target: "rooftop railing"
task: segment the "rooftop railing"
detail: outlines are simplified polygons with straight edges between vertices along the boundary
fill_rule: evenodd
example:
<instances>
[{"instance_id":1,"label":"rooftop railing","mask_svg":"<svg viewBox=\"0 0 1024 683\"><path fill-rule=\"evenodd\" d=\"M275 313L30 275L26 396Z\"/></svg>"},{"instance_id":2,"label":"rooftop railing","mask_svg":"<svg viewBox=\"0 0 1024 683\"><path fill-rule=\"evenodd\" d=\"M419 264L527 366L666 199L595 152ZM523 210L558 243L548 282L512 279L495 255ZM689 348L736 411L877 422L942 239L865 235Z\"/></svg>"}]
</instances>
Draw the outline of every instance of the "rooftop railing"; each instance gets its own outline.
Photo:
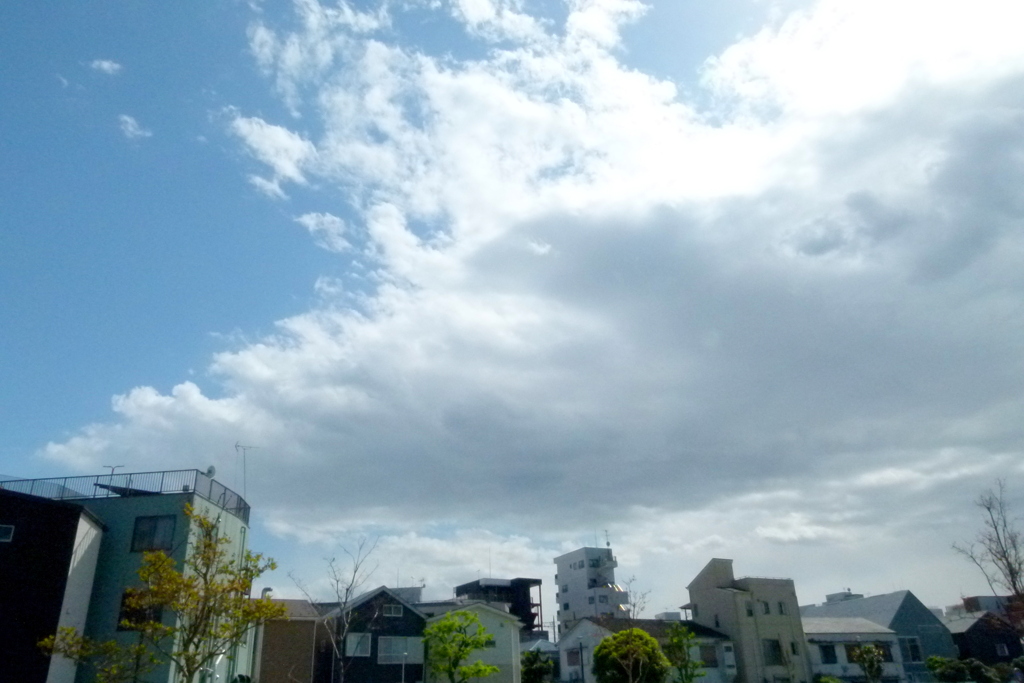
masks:
<instances>
[{"instance_id":1,"label":"rooftop railing","mask_svg":"<svg viewBox=\"0 0 1024 683\"><path fill-rule=\"evenodd\" d=\"M250 507L241 496L199 470L179 470L173 471L100 475L56 478L11 480L0 481L0 488L55 500L73 500L120 497L135 497L179 493L195 493L248 523Z\"/></svg>"}]
</instances>

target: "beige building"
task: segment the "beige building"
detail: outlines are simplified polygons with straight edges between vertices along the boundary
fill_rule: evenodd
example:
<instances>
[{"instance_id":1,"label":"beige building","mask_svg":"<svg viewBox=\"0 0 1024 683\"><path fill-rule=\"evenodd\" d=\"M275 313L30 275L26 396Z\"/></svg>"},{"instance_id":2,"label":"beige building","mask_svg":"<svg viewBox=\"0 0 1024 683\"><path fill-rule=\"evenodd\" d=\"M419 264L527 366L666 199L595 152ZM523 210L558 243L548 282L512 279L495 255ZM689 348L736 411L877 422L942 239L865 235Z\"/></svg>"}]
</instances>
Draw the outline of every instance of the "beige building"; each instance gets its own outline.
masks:
<instances>
[{"instance_id":1,"label":"beige building","mask_svg":"<svg viewBox=\"0 0 1024 683\"><path fill-rule=\"evenodd\" d=\"M693 621L726 634L735 644L737 663L737 680L741 683L811 683L811 674L799 609L793 581L789 579L747 577L735 579L731 559L711 559L688 586L690 603L682 607L691 611Z\"/></svg>"}]
</instances>

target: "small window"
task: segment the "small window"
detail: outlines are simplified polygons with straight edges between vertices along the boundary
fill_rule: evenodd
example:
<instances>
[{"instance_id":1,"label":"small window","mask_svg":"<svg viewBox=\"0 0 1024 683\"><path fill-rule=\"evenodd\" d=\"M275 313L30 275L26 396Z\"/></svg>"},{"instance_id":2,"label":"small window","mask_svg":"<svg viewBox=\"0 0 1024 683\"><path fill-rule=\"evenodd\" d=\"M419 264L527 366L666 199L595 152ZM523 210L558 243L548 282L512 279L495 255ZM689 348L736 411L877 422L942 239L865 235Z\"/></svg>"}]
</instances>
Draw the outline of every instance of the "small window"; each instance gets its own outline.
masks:
<instances>
[{"instance_id":1,"label":"small window","mask_svg":"<svg viewBox=\"0 0 1024 683\"><path fill-rule=\"evenodd\" d=\"M122 595L116 630L121 631L137 630L141 624L153 622L160 622L162 618L162 611L159 606L141 607L129 605L129 600L138 593L133 589L126 589Z\"/></svg>"},{"instance_id":2,"label":"small window","mask_svg":"<svg viewBox=\"0 0 1024 683\"><path fill-rule=\"evenodd\" d=\"M784 665L784 660L783 651L779 639L762 639L762 648L765 665Z\"/></svg>"},{"instance_id":3,"label":"small window","mask_svg":"<svg viewBox=\"0 0 1024 683\"><path fill-rule=\"evenodd\" d=\"M779 603L778 601L778 612L781 616L786 614L786 607L785 603L780 601Z\"/></svg>"},{"instance_id":4,"label":"small window","mask_svg":"<svg viewBox=\"0 0 1024 683\"><path fill-rule=\"evenodd\" d=\"M368 633L349 633L346 638L346 656L351 657L369 657L371 653L371 635Z\"/></svg>"},{"instance_id":5,"label":"small window","mask_svg":"<svg viewBox=\"0 0 1024 683\"><path fill-rule=\"evenodd\" d=\"M403 606L398 604L385 604L383 607L383 615L386 617L401 617L403 614Z\"/></svg>"},{"instance_id":6,"label":"small window","mask_svg":"<svg viewBox=\"0 0 1024 683\"><path fill-rule=\"evenodd\" d=\"M997 643L995 647L996 647L996 652L997 656L1003 657L1007 657L1009 654L1007 645L1004 643Z\"/></svg>"},{"instance_id":7,"label":"small window","mask_svg":"<svg viewBox=\"0 0 1024 683\"><path fill-rule=\"evenodd\" d=\"M563 593L567 593L569 588L567 584L563 584L561 587L562 594Z\"/></svg>"},{"instance_id":8,"label":"small window","mask_svg":"<svg viewBox=\"0 0 1024 683\"><path fill-rule=\"evenodd\" d=\"M606 595L599 595L598 598L599 603L603 604L607 604L608 602L608 596Z\"/></svg>"},{"instance_id":9,"label":"small window","mask_svg":"<svg viewBox=\"0 0 1024 683\"><path fill-rule=\"evenodd\" d=\"M166 515L162 516L148 516L136 518L131 547L132 552L171 550L173 546L173 541L176 519L176 515Z\"/></svg>"},{"instance_id":10,"label":"small window","mask_svg":"<svg viewBox=\"0 0 1024 683\"><path fill-rule=\"evenodd\" d=\"M716 668L719 666L716 647L713 645L699 645L700 659L704 668Z\"/></svg>"},{"instance_id":11,"label":"small window","mask_svg":"<svg viewBox=\"0 0 1024 683\"><path fill-rule=\"evenodd\" d=\"M791 641L791 646L790 650L792 655L797 655L799 654L798 645L795 641Z\"/></svg>"},{"instance_id":12,"label":"small window","mask_svg":"<svg viewBox=\"0 0 1024 683\"><path fill-rule=\"evenodd\" d=\"M837 664L837 658L836 649L834 644L819 644L818 646L822 664Z\"/></svg>"},{"instance_id":13,"label":"small window","mask_svg":"<svg viewBox=\"0 0 1024 683\"><path fill-rule=\"evenodd\" d=\"M714 617L714 624L715 628L720 628L720 624L719 617L717 614Z\"/></svg>"},{"instance_id":14,"label":"small window","mask_svg":"<svg viewBox=\"0 0 1024 683\"><path fill-rule=\"evenodd\" d=\"M754 610L752 601L746 601L745 608L746 606L746 613L748 617L754 617Z\"/></svg>"},{"instance_id":15,"label":"small window","mask_svg":"<svg viewBox=\"0 0 1024 683\"><path fill-rule=\"evenodd\" d=\"M595 600L594 596L589 596L588 599L588 604L595 604Z\"/></svg>"},{"instance_id":16,"label":"small window","mask_svg":"<svg viewBox=\"0 0 1024 683\"><path fill-rule=\"evenodd\" d=\"M899 638L899 643L903 660L907 662L919 662L923 661L919 642L916 637L908 637L906 638Z\"/></svg>"},{"instance_id":17,"label":"small window","mask_svg":"<svg viewBox=\"0 0 1024 683\"><path fill-rule=\"evenodd\" d=\"M762 601L762 608L763 614L768 615L770 614L770 604L766 601Z\"/></svg>"},{"instance_id":18,"label":"small window","mask_svg":"<svg viewBox=\"0 0 1024 683\"><path fill-rule=\"evenodd\" d=\"M692 605L692 615L695 620L698 616L698 606L695 602Z\"/></svg>"},{"instance_id":19,"label":"small window","mask_svg":"<svg viewBox=\"0 0 1024 683\"><path fill-rule=\"evenodd\" d=\"M570 607L569 608L569 603L563 603L562 609L564 610L562 611L569 611Z\"/></svg>"},{"instance_id":20,"label":"small window","mask_svg":"<svg viewBox=\"0 0 1024 683\"><path fill-rule=\"evenodd\" d=\"M0 525L0 542L12 542L15 527L12 525Z\"/></svg>"}]
</instances>

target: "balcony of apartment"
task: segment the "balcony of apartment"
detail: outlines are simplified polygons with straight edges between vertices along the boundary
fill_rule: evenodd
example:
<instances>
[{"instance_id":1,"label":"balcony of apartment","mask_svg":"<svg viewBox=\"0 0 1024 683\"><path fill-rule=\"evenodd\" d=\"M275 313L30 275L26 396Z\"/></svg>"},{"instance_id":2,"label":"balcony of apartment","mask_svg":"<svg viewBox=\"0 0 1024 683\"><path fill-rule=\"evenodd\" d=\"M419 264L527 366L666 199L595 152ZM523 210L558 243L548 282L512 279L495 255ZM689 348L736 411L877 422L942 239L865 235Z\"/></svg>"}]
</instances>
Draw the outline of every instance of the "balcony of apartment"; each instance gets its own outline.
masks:
<instances>
[{"instance_id":1,"label":"balcony of apartment","mask_svg":"<svg viewBox=\"0 0 1024 683\"><path fill-rule=\"evenodd\" d=\"M101 498L149 496L167 494L194 493L227 511L248 524L250 507L241 496L199 470L177 470L172 471L118 474L0 481L0 488L50 499L70 501Z\"/></svg>"}]
</instances>

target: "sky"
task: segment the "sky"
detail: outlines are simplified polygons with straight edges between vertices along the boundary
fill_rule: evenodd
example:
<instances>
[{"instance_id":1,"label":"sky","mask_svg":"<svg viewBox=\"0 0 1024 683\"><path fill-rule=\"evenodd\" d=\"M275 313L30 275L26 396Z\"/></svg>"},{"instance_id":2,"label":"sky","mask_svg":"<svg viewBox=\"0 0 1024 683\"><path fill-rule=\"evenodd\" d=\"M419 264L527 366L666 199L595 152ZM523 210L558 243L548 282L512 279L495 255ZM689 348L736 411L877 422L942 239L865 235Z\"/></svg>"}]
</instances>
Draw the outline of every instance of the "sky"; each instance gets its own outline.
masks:
<instances>
[{"instance_id":1,"label":"sky","mask_svg":"<svg viewBox=\"0 0 1024 683\"><path fill-rule=\"evenodd\" d=\"M425 585L428 597L446 597L457 584L487 576L543 578L545 618L554 616L553 557L582 545L610 545L652 614L687 603L686 585L711 557L733 558L737 575L792 577L802 604L846 588L870 595L908 588L931 606L989 592L979 574L950 548L979 530L975 498L1003 477L1012 503L1024 510L1024 55L1024 5L1010 1L591 0L216 0L193 4L55 0L0 5L0 472L21 478L214 467L253 506L251 545L277 558L280 568L263 579L281 597L326 591L325 559L374 540L372 585Z\"/></svg>"}]
</instances>

